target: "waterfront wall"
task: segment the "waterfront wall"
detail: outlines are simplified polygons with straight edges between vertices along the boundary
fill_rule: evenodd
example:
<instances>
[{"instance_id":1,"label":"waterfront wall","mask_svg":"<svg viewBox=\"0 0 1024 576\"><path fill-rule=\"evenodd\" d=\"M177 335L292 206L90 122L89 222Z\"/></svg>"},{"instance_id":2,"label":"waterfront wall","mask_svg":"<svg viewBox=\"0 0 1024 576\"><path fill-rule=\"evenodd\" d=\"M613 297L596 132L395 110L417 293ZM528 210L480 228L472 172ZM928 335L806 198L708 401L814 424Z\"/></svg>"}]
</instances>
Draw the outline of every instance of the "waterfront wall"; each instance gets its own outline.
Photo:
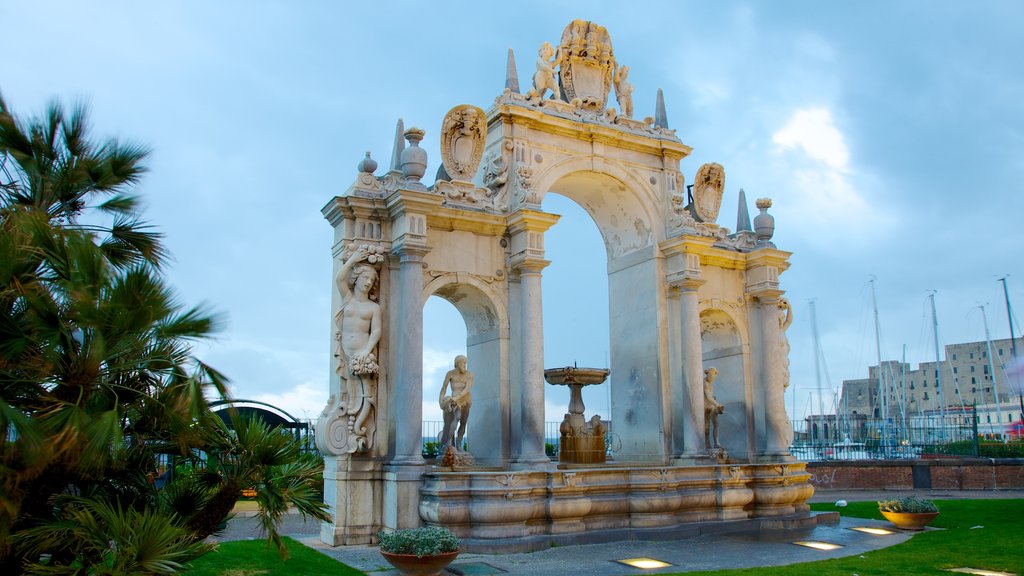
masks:
<instances>
[{"instance_id":1,"label":"waterfront wall","mask_svg":"<svg viewBox=\"0 0 1024 576\"><path fill-rule=\"evenodd\" d=\"M944 490L1015 490L1024 489L1024 459L953 458L943 459L896 460L888 461L824 461L808 463L806 470L811 476L810 481L817 491L840 490L906 490L921 489Z\"/></svg>"}]
</instances>

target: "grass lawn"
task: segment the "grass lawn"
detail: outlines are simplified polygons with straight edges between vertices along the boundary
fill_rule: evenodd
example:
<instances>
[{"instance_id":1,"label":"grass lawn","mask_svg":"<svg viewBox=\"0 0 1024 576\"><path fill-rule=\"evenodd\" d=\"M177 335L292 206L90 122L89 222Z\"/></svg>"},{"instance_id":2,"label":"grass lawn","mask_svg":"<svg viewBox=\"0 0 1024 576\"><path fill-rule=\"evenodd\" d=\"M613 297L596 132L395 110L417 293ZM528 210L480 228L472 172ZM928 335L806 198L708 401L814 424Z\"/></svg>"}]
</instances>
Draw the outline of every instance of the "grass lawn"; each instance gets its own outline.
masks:
<instances>
[{"instance_id":1,"label":"grass lawn","mask_svg":"<svg viewBox=\"0 0 1024 576\"><path fill-rule=\"evenodd\" d=\"M1024 499L1009 500L945 500L937 502L941 512L931 526L944 529L917 534L909 542L862 555L786 566L690 573L705 576L780 576L876 575L955 574L943 570L956 567L980 568L1024 575L1024 536L1020 533L1024 514ZM343 576L363 574L293 540L285 538L292 557L285 562L261 540L227 542L220 544L218 551L206 555L193 563L194 568L185 574L192 576L274 576L319 575ZM882 519L875 502L851 502L848 507L837 509L845 516ZM813 504L814 510L835 510L834 504Z\"/></svg>"},{"instance_id":2,"label":"grass lawn","mask_svg":"<svg viewBox=\"0 0 1024 576\"><path fill-rule=\"evenodd\" d=\"M949 568L966 567L1024 574L1024 537L1021 533L1021 520L1024 516L1024 500L945 500L937 502L941 513L930 526L946 529L917 534L909 542L857 556L777 567L700 572L701 576L741 575L746 576L776 576L875 575L956 574L942 571ZM838 509L843 516L882 519L875 502L851 502L848 507ZM833 504L816 504L811 507L816 510L836 510Z\"/></svg>"},{"instance_id":3,"label":"grass lawn","mask_svg":"<svg viewBox=\"0 0 1024 576\"><path fill-rule=\"evenodd\" d=\"M218 549L194 561L192 569L184 573L189 576L286 576L307 575L360 576L364 574L295 541L288 537L284 538L290 554L289 560L282 560L275 548L268 548L265 540L249 540L224 542L219 545Z\"/></svg>"}]
</instances>

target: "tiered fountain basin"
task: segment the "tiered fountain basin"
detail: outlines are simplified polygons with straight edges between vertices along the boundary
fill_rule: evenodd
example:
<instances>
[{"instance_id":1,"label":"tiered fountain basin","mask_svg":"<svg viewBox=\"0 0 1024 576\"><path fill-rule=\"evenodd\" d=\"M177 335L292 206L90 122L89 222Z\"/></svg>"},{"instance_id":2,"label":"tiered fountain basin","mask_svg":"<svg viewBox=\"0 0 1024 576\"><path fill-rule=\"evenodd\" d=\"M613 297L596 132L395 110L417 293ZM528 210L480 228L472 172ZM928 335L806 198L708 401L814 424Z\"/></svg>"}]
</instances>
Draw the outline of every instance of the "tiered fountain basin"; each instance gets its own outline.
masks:
<instances>
[{"instance_id":1,"label":"tiered fountain basin","mask_svg":"<svg viewBox=\"0 0 1024 576\"><path fill-rule=\"evenodd\" d=\"M721 532L758 530L764 528L801 528L814 526L822 517L810 516L806 502L814 492L803 462L768 464L661 466L648 464L589 466L557 470L519 471L436 471L424 473L419 512L425 524L446 526L458 535L466 551L484 553L513 553L545 549L551 546L643 539L673 539Z\"/></svg>"},{"instance_id":2,"label":"tiered fountain basin","mask_svg":"<svg viewBox=\"0 0 1024 576\"><path fill-rule=\"evenodd\" d=\"M563 463L576 464L600 464L606 462L605 427L599 420L597 425L587 422L584 413L585 408L582 398L582 390L584 386L600 384L606 380L611 371L600 368L582 368L571 366L562 368L546 369L544 373L545 380L551 385L564 385L570 387L570 400L568 411L560 427L559 461Z\"/></svg>"}]
</instances>

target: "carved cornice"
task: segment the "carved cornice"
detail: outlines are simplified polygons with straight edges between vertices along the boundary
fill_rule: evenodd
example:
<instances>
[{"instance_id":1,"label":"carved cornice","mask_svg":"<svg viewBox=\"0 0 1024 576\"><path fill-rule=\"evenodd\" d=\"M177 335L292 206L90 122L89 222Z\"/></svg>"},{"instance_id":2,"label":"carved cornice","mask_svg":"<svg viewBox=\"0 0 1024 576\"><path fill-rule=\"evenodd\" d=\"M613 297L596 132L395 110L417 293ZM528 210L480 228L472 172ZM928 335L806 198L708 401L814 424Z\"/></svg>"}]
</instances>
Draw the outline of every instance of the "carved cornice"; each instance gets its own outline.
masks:
<instances>
[{"instance_id":1,"label":"carved cornice","mask_svg":"<svg viewBox=\"0 0 1024 576\"><path fill-rule=\"evenodd\" d=\"M332 226L337 227L343 219L361 218L383 220L387 220L387 207L383 199L347 196L335 196L320 211Z\"/></svg>"},{"instance_id":2,"label":"carved cornice","mask_svg":"<svg viewBox=\"0 0 1024 576\"><path fill-rule=\"evenodd\" d=\"M446 206L442 206L427 215L428 226L432 229L451 231L466 231L486 236L501 236L506 230L506 217L495 214L464 210Z\"/></svg>"},{"instance_id":3,"label":"carved cornice","mask_svg":"<svg viewBox=\"0 0 1024 576\"><path fill-rule=\"evenodd\" d=\"M488 131L501 130L502 123L510 123L553 135L559 135L575 141L589 140L619 149L635 151L650 155L667 157L679 160L692 153L692 148L682 143L674 134L658 132L646 126L644 130L634 130L635 121L619 123L608 122L603 115L576 114L570 104L546 100L538 107L505 96L499 97L494 106L488 110Z\"/></svg>"}]
</instances>

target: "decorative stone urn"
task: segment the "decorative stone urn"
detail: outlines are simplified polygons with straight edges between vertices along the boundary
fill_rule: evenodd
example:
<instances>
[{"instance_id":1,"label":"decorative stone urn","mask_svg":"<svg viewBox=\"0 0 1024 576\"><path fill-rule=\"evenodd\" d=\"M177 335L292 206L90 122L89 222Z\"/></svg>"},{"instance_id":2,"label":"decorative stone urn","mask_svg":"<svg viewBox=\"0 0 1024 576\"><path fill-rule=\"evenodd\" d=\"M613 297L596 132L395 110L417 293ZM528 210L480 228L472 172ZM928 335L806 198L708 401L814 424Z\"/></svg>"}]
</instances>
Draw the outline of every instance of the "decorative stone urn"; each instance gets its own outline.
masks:
<instances>
[{"instance_id":1,"label":"decorative stone urn","mask_svg":"<svg viewBox=\"0 0 1024 576\"><path fill-rule=\"evenodd\" d=\"M386 552L382 550L381 555L404 576L441 576L441 571L459 556L459 551L434 555L418 556L411 554L395 554Z\"/></svg>"},{"instance_id":2,"label":"decorative stone urn","mask_svg":"<svg viewBox=\"0 0 1024 576\"><path fill-rule=\"evenodd\" d=\"M940 512L892 512L883 510L879 512L889 521L899 529L915 531L920 531L937 517Z\"/></svg>"}]
</instances>

